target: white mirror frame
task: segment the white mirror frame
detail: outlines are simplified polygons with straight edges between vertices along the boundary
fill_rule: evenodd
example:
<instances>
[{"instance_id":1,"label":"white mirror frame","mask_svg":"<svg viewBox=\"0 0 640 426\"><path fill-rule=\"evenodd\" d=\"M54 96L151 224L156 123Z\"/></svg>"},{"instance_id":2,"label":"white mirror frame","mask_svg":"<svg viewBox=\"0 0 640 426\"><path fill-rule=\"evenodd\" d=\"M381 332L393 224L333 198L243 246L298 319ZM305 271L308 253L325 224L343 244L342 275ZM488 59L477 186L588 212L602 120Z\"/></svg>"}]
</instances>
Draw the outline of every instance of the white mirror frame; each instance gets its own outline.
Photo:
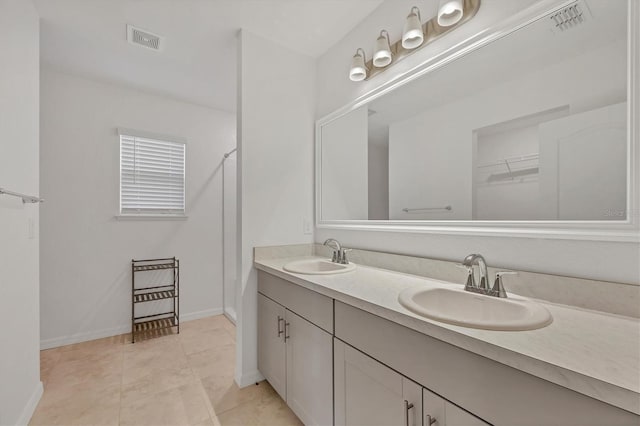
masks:
<instances>
[{"instance_id":1,"label":"white mirror frame","mask_svg":"<svg viewBox=\"0 0 640 426\"><path fill-rule=\"evenodd\" d=\"M322 191L321 130L323 126L407 83L449 63L454 60L513 32L576 1L572 0L563 2L551 1L543 2L497 26L489 28L405 73L385 83L330 114L316 121L315 134L315 204L316 227L327 229L361 230L462 235L496 236L627 242L640 242L640 51L640 1L628 0L628 74L627 97L628 101L627 204L627 220L621 221L503 221L441 220L426 221L370 220L322 220Z\"/></svg>"}]
</instances>

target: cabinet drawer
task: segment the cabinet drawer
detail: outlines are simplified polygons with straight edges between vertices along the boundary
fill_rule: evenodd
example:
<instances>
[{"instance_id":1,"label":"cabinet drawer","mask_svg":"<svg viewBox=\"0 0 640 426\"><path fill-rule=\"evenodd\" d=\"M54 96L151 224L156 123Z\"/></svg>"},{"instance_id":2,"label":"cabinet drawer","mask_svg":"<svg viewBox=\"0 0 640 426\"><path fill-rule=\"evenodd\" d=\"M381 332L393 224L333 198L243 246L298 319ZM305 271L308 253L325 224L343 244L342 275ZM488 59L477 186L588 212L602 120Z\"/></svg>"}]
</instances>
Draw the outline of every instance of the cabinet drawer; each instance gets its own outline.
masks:
<instances>
[{"instance_id":1,"label":"cabinet drawer","mask_svg":"<svg viewBox=\"0 0 640 426\"><path fill-rule=\"evenodd\" d=\"M262 271L258 271L258 291L264 295L276 301L288 309L328 332L333 335L333 299L302 287Z\"/></svg>"},{"instance_id":2,"label":"cabinet drawer","mask_svg":"<svg viewBox=\"0 0 640 426\"><path fill-rule=\"evenodd\" d=\"M440 395L448 400L497 426L524 426L573 425L590 426L639 425L640 417L584 395L415 331L403 326L343 303L335 301L335 336Z\"/></svg>"}]
</instances>

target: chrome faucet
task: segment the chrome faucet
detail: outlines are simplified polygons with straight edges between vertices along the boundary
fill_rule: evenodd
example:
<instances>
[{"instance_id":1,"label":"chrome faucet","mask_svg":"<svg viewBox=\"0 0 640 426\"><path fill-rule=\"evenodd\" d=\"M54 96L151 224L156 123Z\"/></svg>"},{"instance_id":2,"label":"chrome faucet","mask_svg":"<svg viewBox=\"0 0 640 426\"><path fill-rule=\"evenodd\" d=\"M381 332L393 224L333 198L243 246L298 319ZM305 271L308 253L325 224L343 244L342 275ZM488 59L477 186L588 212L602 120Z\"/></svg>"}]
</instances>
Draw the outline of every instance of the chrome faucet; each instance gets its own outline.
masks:
<instances>
[{"instance_id":1,"label":"chrome faucet","mask_svg":"<svg viewBox=\"0 0 640 426\"><path fill-rule=\"evenodd\" d=\"M517 272L509 271L503 271L497 272L493 286L489 288L489 277L485 260L483 256L479 254L470 254L463 260L463 266L467 268L468 274L465 286L466 291L502 298L507 298L507 294L504 288L502 276L506 275L517 275ZM473 270L473 266L478 266L480 278L480 282L476 282Z\"/></svg>"},{"instance_id":2,"label":"chrome faucet","mask_svg":"<svg viewBox=\"0 0 640 426\"><path fill-rule=\"evenodd\" d=\"M347 257L347 252L352 251L349 249L342 248L341 244L336 240L332 238L328 238L324 243L324 245L334 249L332 257L332 262L342 264L349 264Z\"/></svg>"},{"instance_id":3,"label":"chrome faucet","mask_svg":"<svg viewBox=\"0 0 640 426\"><path fill-rule=\"evenodd\" d=\"M487 282L489 278L488 275L487 266L485 260L483 256L479 254L470 254L463 260L463 265L471 269L473 266L477 265L479 269L480 279L479 283L475 283L475 276L472 274L470 274L471 280L471 287L482 290L487 290L488 286Z\"/></svg>"}]
</instances>

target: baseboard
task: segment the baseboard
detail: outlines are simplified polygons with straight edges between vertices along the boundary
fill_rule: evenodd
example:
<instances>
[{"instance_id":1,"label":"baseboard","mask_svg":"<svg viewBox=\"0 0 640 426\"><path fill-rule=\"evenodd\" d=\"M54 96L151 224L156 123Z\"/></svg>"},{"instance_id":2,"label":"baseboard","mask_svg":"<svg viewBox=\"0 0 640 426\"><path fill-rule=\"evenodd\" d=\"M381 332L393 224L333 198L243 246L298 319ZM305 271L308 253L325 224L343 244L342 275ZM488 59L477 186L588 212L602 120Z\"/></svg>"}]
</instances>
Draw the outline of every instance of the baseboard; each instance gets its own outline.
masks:
<instances>
[{"instance_id":1,"label":"baseboard","mask_svg":"<svg viewBox=\"0 0 640 426\"><path fill-rule=\"evenodd\" d=\"M131 325L130 323L117 327L93 331L78 333L69 336L65 336L42 340L40 343L40 349L42 350L78 343L129 333L131 332ZM183 314L180 317L181 321L186 322L211 316L214 316L223 314L222 308L216 308Z\"/></svg>"},{"instance_id":2,"label":"baseboard","mask_svg":"<svg viewBox=\"0 0 640 426\"><path fill-rule=\"evenodd\" d=\"M256 369L250 372L246 373L239 377L237 375L235 379L237 384L241 388L249 386L259 382L265 379L263 375Z\"/></svg>"},{"instance_id":3,"label":"baseboard","mask_svg":"<svg viewBox=\"0 0 640 426\"><path fill-rule=\"evenodd\" d=\"M131 323L123 326L93 331L77 333L72 335L53 338L49 339L41 340L40 345L40 349L42 350L88 341L114 336L131 332Z\"/></svg>"},{"instance_id":4,"label":"baseboard","mask_svg":"<svg viewBox=\"0 0 640 426\"><path fill-rule=\"evenodd\" d=\"M43 394L43 384L40 380L37 385L23 410L21 415L19 419L17 420L16 425L22 426L23 425L28 425Z\"/></svg>"},{"instance_id":5,"label":"baseboard","mask_svg":"<svg viewBox=\"0 0 640 426\"><path fill-rule=\"evenodd\" d=\"M227 307L229 308L225 308L224 313L225 317L235 325L236 325L236 314L235 309Z\"/></svg>"},{"instance_id":6,"label":"baseboard","mask_svg":"<svg viewBox=\"0 0 640 426\"><path fill-rule=\"evenodd\" d=\"M181 321L186 322L194 320L223 314L223 308L215 308L213 309L203 310L185 314L181 314L180 317Z\"/></svg>"}]
</instances>

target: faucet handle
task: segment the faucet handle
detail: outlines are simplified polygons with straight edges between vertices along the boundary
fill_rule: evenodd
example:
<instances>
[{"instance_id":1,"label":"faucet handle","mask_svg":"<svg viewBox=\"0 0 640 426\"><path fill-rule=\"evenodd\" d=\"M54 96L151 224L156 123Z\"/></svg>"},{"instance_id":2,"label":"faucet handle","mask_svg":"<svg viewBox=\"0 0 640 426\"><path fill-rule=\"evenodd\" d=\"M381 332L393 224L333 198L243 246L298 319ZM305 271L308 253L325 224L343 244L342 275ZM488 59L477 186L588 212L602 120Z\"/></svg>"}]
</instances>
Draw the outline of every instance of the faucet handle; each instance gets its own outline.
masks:
<instances>
[{"instance_id":1,"label":"faucet handle","mask_svg":"<svg viewBox=\"0 0 640 426\"><path fill-rule=\"evenodd\" d=\"M467 279L465 285L465 290L469 290L475 287L475 283L474 279L473 268L472 266L468 266L464 264L454 263L455 266L461 269L463 269L467 271Z\"/></svg>"},{"instance_id":2,"label":"faucet handle","mask_svg":"<svg viewBox=\"0 0 640 426\"><path fill-rule=\"evenodd\" d=\"M352 249L346 248L342 248L340 251L339 259L339 263L344 264L349 264L348 258L347 257L347 253L352 251Z\"/></svg>"},{"instance_id":3,"label":"faucet handle","mask_svg":"<svg viewBox=\"0 0 640 426\"><path fill-rule=\"evenodd\" d=\"M500 271L496 273L496 277L493 286L491 290L492 295L496 296L500 298L507 298L507 294L505 289L504 289L502 277L505 275L518 275L518 272L512 271Z\"/></svg>"}]
</instances>

